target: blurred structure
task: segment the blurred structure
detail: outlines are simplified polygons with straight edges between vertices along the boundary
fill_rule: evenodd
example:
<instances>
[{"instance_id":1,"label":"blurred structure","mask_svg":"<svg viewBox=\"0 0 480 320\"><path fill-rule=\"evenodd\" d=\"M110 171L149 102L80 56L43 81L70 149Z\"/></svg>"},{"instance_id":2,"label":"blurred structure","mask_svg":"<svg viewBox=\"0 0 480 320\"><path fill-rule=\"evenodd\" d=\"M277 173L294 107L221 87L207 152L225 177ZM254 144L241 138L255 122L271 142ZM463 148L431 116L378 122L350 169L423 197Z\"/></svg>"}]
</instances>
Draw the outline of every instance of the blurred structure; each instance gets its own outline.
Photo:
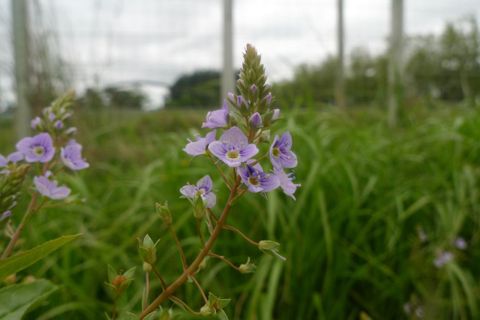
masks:
<instances>
[{"instance_id":1,"label":"blurred structure","mask_svg":"<svg viewBox=\"0 0 480 320\"><path fill-rule=\"evenodd\" d=\"M404 49L403 46L404 42L403 35L404 29L403 22L404 24L403 9L403 0L391 0L391 5L392 9L391 14L391 33L389 41L389 57L388 80L388 116L390 126L396 126L399 110L402 106L403 96L403 53Z\"/></svg>"}]
</instances>

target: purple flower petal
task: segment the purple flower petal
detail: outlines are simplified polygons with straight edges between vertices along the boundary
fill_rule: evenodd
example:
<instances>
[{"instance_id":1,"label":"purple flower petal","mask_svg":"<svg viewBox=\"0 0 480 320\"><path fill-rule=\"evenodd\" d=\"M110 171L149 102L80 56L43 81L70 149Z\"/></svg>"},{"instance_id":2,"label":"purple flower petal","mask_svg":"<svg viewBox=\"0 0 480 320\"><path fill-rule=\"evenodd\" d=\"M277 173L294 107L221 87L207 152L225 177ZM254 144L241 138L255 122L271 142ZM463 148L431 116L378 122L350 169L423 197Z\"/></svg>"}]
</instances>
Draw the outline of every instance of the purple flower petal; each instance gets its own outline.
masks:
<instances>
[{"instance_id":1,"label":"purple flower petal","mask_svg":"<svg viewBox=\"0 0 480 320\"><path fill-rule=\"evenodd\" d=\"M197 137L197 140L192 142L192 141L187 144L183 150L188 154L194 156L205 154L207 149L208 145L215 140L216 132L216 130L214 130L210 132L204 137Z\"/></svg>"},{"instance_id":2,"label":"purple flower petal","mask_svg":"<svg viewBox=\"0 0 480 320\"><path fill-rule=\"evenodd\" d=\"M6 158L2 155L0 155L0 167L4 167L7 166L7 162L8 164L7 158Z\"/></svg>"},{"instance_id":3,"label":"purple flower petal","mask_svg":"<svg viewBox=\"0 0 480 320\"><path fill-rule=\"evenodd\" d=\"M229 166L232 167L239 167L241 163L246 161L254 156L258 153L258 148L253 144L248 144L248 140L244 133L237 127L232 127L223 133L219 141L215 141L210 144L208 148L212 154Z\"/></svg>"},{"instance_id":4,"label":"purple flower petal","mask_svg":"<svg viewBox=\"0 0 480 320\"><path fill-rule=\"evenodd\" d=\"M295 194L297 188L301 186L302 185L293 183L293 178L292 174L289 174L285 173L283 169L279 168L274 168L274 173L276 177L277 175L278 181L279 179L280 186L284 193L289 196L295 200L295 199L294 192Z\"/></svg>"},{"instance_id":5,"label":"purple flower petal","mask_svg":"<svg viewBox=\"0 0 480 320\"><path fill-rule=\"evenodd\" d=\"M36 117L32 120L31 121L31 128L33 129L37 129L37 128L42 122L41 118L37 116L38 117Z\"/></svg>"},{"instance_id":6,"label":"purple flower petal","mask_svg":"<svg viewBox=\"0 0 480 320\"><path fill-rule=\"evenodd\" d=\"M216 202L216 195L212 192L206 193L208 194L203 195L203 197L205 204L206 208L211 208L215 206Z\"/></svg>"},{"instance_id":7,"label":"purple flower petal","mask_svg":"<svg viewBox=\"0 0 480 320\"><path fill-rule=\"evenodd\" d=\"M70 189L64 186L58 186L57 182L51 180L46 176L38 176L34 178L34 183L37 190L40 194L44 196L54 200L58 200L66 198L70 193Z\"/></svg>"},{"instance_id":8,"label":"purple flower petal","mask_svg":"<svg viewBox=\"0 0 480 320\"><path fill-rule=\"evenodd\" d=\"M206 175L197 182L197 188L199 189L203 189L206 191L204 192L209 192L212 190L213 184L212 180L209 175Z\"/></svg>"},{"instance_id":9,"label":"purple flower petal","mask_svg":"<svg viewBox=\"0 0 480 320\"><path fill-rule=\"evenodd\" d=\"M25 157L25 160L30 163L37 162L45 163L51 161L55 153L51 136L47 133L41 133L33 137L27 137L22 139L18 142L16 146L18 151L22 153Z\"/></svg>"},{"instance_id":10,"label":"purple flower petal","mask_svg":"<svg viewBox=\"0 0 480 320\"><path fill-rule=\"evenodd\" d=\"M286 132L279 139L276 135L270 149L270 159L274 167L285 168L293 168L297 166L297 158L295 154L291 151L292 143L292 139L290 133Z\"/></svg>"},{"instance_id":11,"label":"purple flower petal","mask_svg":"<svg viewBox=\"0 0 480 320\"><path fill-rule=\"evenodd\" d=\"M232 127L224 132L220 138L221 139L219 140L225 144L235 145L234 146L240 147L244 146L248 144L248 139L241 129L237 127Z\"/></svg>"},{"instance_id":12,"label":"purple flower petal","mask_svg":"<svg viewBox=\"0 0 480 320\"><path fill-rule=\"evenodd\" d=\"M197 197L201 197L204 203L207 208L212 208L216 203L216 195L212 192L213 184L210 176L206 175L198 181L196 185L187 184L180 189L180 193L185 197L194 201Z\"/></svg>"},{"instance_id":13,"label":"purple flower petal","mask_svg":"<svg viewBox=\"0 0 480 320\"><path fill-rule=\"evenodd\" d=\"M72 170L81 170L89 167L89 163L83 159L81 154L82 150L82 146L74 140L70 140L68 144L63 148L61 150L61 157L63 164Z\"/></svg>"},{"instance_id":14,"label":"purple flower petal","mask_svg":"<svg viewBox=\"0 0 480 320\"><path fill-rule=\"evenodd\" d=\"M212 128L210 129L218 128L222 128L227 126L228 122L228 113L229 115L227 103L228 102L224 101L222 108L214 111L208 112L206 118L205 122L202 124L202 128Z\"/></svg>"},{"instance_id":15,"label":"purple flower petal","mask_svg":"<svg viewBox=\"0 0 480 320\"><path fill-rule=\"evenodd\" d=\"M197 190L197 187L193 185L187 184L180 189L180 193L184 196L188 198L194 198L196 194Z\"/></svg>"},{"instance_id":16,"label":"purple flower petal","mask_svg":"<svg viewBox=\"0 0 480 320\"><path fill-rule=\"evenodd\" d=\"M257 112L256 112L250 117L249 121L250 125L254 128L257 129L261 127L263 122L262 119L261 115Z\"/></svg>"},{"instance_id":17,"label":"purple flower petal","mask_svg":"<svg viewBox=\"0 0 480 320\"><path fill-rule=\"evenodd\" d=\"M16 163L23 160L24 159L24 155L20 152L16 151L18 152L14 152L9 155L8 154L7 160L12 163Z\"/></svg>"},{"instance_id":18,"label":"purple flower petal","mask_svg":"<svg viewBox=\"0 0 480 320\"><path fill-rule=\"evenodd\" d=\"M244 167L238 168L238 173L243 183L247 186L249 191L254 193L263 192L268 192L273 190L280 185L278 178L274 175L264 173L260 165L253 165L248 164Z\"/></svg>"},{"instance_id":19,"label":"purple flower petal","mask_svg":"<svg viewBox=\"0 0 480 320\"><path fill-rule=\"evenodd\" d=\"M240 150L240 156L241 162L245 162L255 156L259 151L257 146L253 144L249 144Z\"/></svg>"}]
</instances>

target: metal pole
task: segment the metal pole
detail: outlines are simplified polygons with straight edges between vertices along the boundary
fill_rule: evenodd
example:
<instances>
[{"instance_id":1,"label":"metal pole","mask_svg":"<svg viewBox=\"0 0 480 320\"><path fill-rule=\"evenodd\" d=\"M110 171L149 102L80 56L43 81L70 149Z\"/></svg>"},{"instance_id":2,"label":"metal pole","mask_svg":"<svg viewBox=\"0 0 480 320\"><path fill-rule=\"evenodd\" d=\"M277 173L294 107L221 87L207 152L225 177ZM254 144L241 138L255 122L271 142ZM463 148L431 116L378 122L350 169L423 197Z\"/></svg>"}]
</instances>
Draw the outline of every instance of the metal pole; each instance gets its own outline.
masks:
<instances>
[{"instance_id":1,"label":"metal pole","mask_svg":"<svg viewBox=\"0 0 480 320\"><path fill-rule=\"evenodd\" d=\"M228 92L234 92L235 88L235 82L233 64L233 7L232 0L223 0L223 10L224 8L223 17L223 67L222 71L221 94L222 100L226 98Z\"/></svg>"},{"instance_id":2,"label":"metal pole","mask_svg":"<svg viewBox=\"0 0 480 320\"><path fill-rule=\"evenodd\" d=\"M403 0L392 0L391 7L391 31L389 51L388 83L388 121L391 126L395 126L398 120L398 114L403 101L403 72L402 67L404 36L404 26L403 28L404 20L403 13L404 9Z\"/></svg>"},{"instance_id":3,"label":"metal pole","mask_svg":"<svg viewBox=\"0 0 480 320\"><path fill-rule=\"evenodd\" d=\"M344 29L344 9L343 0L337 0L337 74L335 95L336 101L337 106L343 108L346 106L345 90L344 67Z\"/></svg>"},{"instance_id":4,"label":"metal pole","mask_svg":"<svg viewBox=\"0 0 480 320\"><path fill-rule=\"evenodd\" d=\"M29 135L30 130L29 122L31 117L31 112L28 100L29 87L28 70L28 13L27 0L11 0L12 19L13 41L15 72L15 79L17 103L16 107L16 130L19 138Z\"/></svg>"}]
</instances>

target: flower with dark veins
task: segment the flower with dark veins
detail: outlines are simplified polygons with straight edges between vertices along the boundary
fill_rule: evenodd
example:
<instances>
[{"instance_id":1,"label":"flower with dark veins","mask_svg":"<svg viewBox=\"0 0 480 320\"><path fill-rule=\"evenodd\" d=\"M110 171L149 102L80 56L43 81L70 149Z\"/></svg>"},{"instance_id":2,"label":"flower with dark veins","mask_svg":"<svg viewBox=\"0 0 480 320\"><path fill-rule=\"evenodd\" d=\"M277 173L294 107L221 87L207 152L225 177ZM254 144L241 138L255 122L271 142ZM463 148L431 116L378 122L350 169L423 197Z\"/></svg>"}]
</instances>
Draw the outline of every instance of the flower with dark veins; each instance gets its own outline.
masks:
<instances>
[{"instance_id":1,"label":"flower with dark veins","mask_svg":"<svg viewBox=\"0 0 480 320\"><path fill-rule=\"evenodd\" d=\"M263 192L268 192L273 190L280 186L280 182L277 176L270 174L264 172L260 164L257 163L256 165L248 164L244 167L238 168L238 173L240 176L242 181L247 187L249 191L254 193Z\"/></svg>"},{"instance_id":2,"label":"flower with dark veins","mask_svg":"<svg viewBox=\"0 0 480 320\"><path fill-rule=\"evenodd\" d=\"M291 173L286 173L282 168L274 167L274 173L277 178L278 178L280 185L281 188L285 194L289 196L293 199L295 200L296 199L294 195L294 192L295 194L297 188L301 186L301 184L297 184L293 182L294 178L293 174Z\"/></svg>"},{"instance_id":3,"label":"flower with dark veins","mask_svg":"<svg viewBox=\"0 0 480 320\"><path fill-rule=\"evenodd\" d=\"M297 166L297 158L295 154L291 151L292 145L292 138L290 132L285 132L281 137L275 136L274 140L270 148L270 158L272 163L274 167L287 168L293 168Z\"/></svg>"},{"instance_id":4,"label":"flower with dark veins","mask_svg":"<svg viewBox=\"0 0 480 320\"><path fill-rule=\"evenodd\" d=\"M226 127L228 123L228 113L229 115L227 103L228 102L224 101L221 109L216 110L208 112L206 118L205 122L203 122L202 127L203 128L212 128L210 129L221 128Z\"/></svg>"},{"instance_id":5,"label":"flower with dark veins","mask_svg":"<svg viewBox=\"0 0 480 320\"><path fill-rule=\"evenodd\" d=\"M192 156L196 156L204 154L206 154L207 148L209 144L215 140L216 136L216 130L214 130L210 132L204 137L197 136L195 141L191 141L187 144L183 150L188 154Z\"/></svg>"},{"instance_id":6,"label":"flower with dark veins","mask_svg":"<svg viewBox=\"0 0 480 320\"><path fill-rule=\"evenodd\" d=\"M208 174L198 181L196 185L187 184L180 189L180 193L186 198L193 200L197 199L199 196L203 201L206 208L211 208L215 206L216 202L216 195L212 192L213 184L212 180Z\"/></svg>"},{"instance_id":7,"label":"flower with dark veins","mask_svg":"<svg viewBox=\"0 0 480 320\"><path fill-rule=\"evenodd\" d=\"M55 153L55 150L51 136L47 133L41 133L33 137L27 137L22 139L18 142L16 146L18 151L24 155L26 161L30 163L37 162L45 163L51 161Z\"/></svg>"},{"instance_id":8,"label":"flower with dark veins","mask_svg":"<svg viewBox=\"0 0 480 320\"><path fill-rule=\"evenodd\" d=\"M232 127L223 133L219 141L215 141L209 144L208 148L211 153L230 167L239 167L243 163L255 156L259 150L255 144L249 144L246 135L237 127Z\"/></svg>"},{"instance_id":9,"label":"flower with dark veins","mask_svg":"<svg viewBox=\"0 0 480 320\"><path fill-rule=\"evenodd\" d=\"M89 167L89 163L84 159L83 159L81 154L82 150L82 146L74 140L72 138L65 147L61 149L61 158L64 164L69 168L76 171L84 169Z\"/></svg>"}]
</instances>

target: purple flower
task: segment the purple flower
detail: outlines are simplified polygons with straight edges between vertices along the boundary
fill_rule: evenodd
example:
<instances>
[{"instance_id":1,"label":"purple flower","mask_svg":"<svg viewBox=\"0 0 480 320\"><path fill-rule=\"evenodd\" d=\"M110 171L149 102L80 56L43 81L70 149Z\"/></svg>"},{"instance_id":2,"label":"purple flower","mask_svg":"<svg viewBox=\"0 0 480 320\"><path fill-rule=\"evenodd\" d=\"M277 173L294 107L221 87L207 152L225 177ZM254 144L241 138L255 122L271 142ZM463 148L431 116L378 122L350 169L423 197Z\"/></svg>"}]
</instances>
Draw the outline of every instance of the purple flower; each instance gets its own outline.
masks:
<instances>
[{"instance_id":1,"label":"purple flower","mask_svg":"<svg viewBox=\"0 0 480 320\"><path fill-rule=\"evenodd\" d=\"M53 158L55 151L52 140L51 136L47 133L41 133L33 137L27 137L22 139L18 142L16 146L18 151L24 155L27 162L43 162L41 163L49 162Z\"/></svg>"},{"instance_id":2,"label":"purple flower","mask_svg":"<svg viewBox=\"0 0 480 320\"><path fill-rule=\"evenodd\" d=\"M257 112L256 112L250 117L249 122L253 128L257 128L256 129L261 127L263 122L262 123L262 118L260 114Z\"/></svg>"},{"instance_id":3,"label":"purple flower","mask_svg":"<svg viewBox=\"0 0 480 320\"><path fill-rule=\"evenodd\" d=\"M249 191L254 193L263 192L268 192L277 188L280 184L279 179L274 175L265 173L260 165L258 163L254 165L248 164L244 167L238 168L238 172L241 178L243 183L247 186Z\"/></svg>"},{"instance_id":4,"label":"purple flower","mask_svg":"<svg viewBox=\"0 0 480 320\"><path fill-rule=\"evenodd\" d=\"M47 113L49 120L53 122L54 121L56 117L54 113L50 111Z\"/></svg>"},{"instance_id":5,"label":"purple flower","mask_svg":"<svg viewBox=\"0 0 480 320\"><path fill-rule=\"evenodd\" d=\"M202 128L212 128L210 129L218 128L222 128L227 126L228 122L228 108L227 103L228 102L224 101L222 108L214 111L208 112L206 117L206 121L202 123Z\"/></svg>"},{"instance_id":6,"label":"purple flower","mask_svg":"<svg viewBox=\"0 0 480 320\"><path fill-rule=\"evenodd\" d=\"M38 117L36 117L32 120L31 121L31 127L32 129L36 129L42 122L41 118L37 116Z\"/></svg>"},{"instance_id":7,"label":"purple flower","mask_svg":"<svg viewBox=\"0 0 480 320\"><path fill-rule=\"evenodd\" d=\"M467 247L468 246L467 243L464 238L460 237L459 237L455 239L454 244L457 249L461 250L465 250Z\"/></svg>"},{"instance_id":8,"label":"purple flower","mask_svg":"<svg viewBox=\"0 0 480 320\"><path fill-rule=\"evenodd\" d=\"M81 154L82 150L82 146L74 140L70 140L68 144L63 148L61 150L61 158L63 162L66 166L72 170L81 170L89 167L89 163L83 159Z\"/></svg>"},{"instance_id":9,"label":"purple flower","mask_svg":"<svg viewBox=\"0 0 480 320\"><path fill-rule=\"evenodd\" d=\"M274 168L274 173L277 178L278 178L280 185L281 188L285 194L289 196L295 200L296 199L294 195L294 192L295 194L297 188L301 186L300 184L293 183L293 181L294 177L292 173L286 173L283 169L275 167Z\"/></svg>"},{"instance_id":10,"label":"purple flower","mask_svg":"<svg viewBox=\"0 0 480 320\"><path fill-rule=\"evenodd\" d=\"M250 91L255 94L257 91L257 86L254 84L253 83L250 87Z\"/></svg>"},{"instance_id":11,"label":"purple flower","mask_svg":"<svg viewBox=\"0 0 480 320\"><path fill-rule=\"evenodd\" d=\"M273 97L271 92L270 92L265 96L264 100L265 98L267 105L270 105L272 101L272 99ZM277 108L276 110L278 110Z\"/></svg>"},{"instance_id":12,"label":"purple flower","mask_svg":"<svg viewBox=\"0 0 480 320\"><path fill-rule=\"evenodd\" d=\"M441 251L434 260L434 264L437 268L441 268L442 267L449 262L453 260L454 257L452 253L448 251Z\"/></svg>"},{"instance_id":13,"label":"purple flower","mask_svg":"<svg viewBox=\"0 0 480 320\"><path fill-rule=\"evenodd\" d=\"M56 129L60 130L61 129L65 126L64 125L62 121L61 120L57 120L54 125Z\"/></svg>"},{"instance_id":14,"label":"purple flower","mask_svg":"<svg viewBox=\"0 0 480 320\"><path fill-rule=\"evenodd\" d=\"M216 195L212 192L213 184L210 176L206 175L198 181L196 185L187 184L180 189L181 194L185 197L189 199L195 200L197 197L201 197L204 203L207 208L211 208L215 206L216 200Z\"/></svg>"},{"instance_id":15,"label":"purple flower","mask_svg":"<svg viewBox=\"0 0 480 320\"><path fill-rule=\"evenodd\" d=\"M275 136L274 140L270 148L270 158L272 163L274 167L287 168L293 168L297 166L297 158L295 154L291 151L292 145L292 138L290 132L285 132L281 137Z\"/></svg>"},{"instance_id":16,"label":"purple flower","mask_svg":"<svg viewBox=\"0 0 480 320\"><path fill-rule=\"evenodd\" d=\"M11 210L7 210L3 212L0 216L0 222L1 222L9 218L12 214Z\"/></svg>"},{"instance_id":17,"label":"purple flower","mask_svg":"<svg viewBox=\"0 0 480 320\"><path fill-rule=\"evenodd\" d=\"M216 130L214 130L210 132L204 137L197 136L195 141L191 141L187 144L183 150L188 154L192 156L196 156L201 155L206 153L207 148L209 144L215 140L216 136Z\"/></svg>"},{"instance_id":18,"label":"purple flower","mask_svg":"<svg viewBox=\"0 0 480 320\"><path fill-rule=\"evenodd\" d=\"M246 135L237 127L232 127L223 133L219 141L215 141L209 144L208 148L210 152L230 167L237 167L241 165L241 163L245 162L257 154L259 150L255 144L249 144Z\"/></svg>"},{"instance_id":19,"label":"purple flower","mask_svg":"<svg viewBox=\"0 0 480 320\"><path fill-rule=\"evenodd\" d=\"M240 95L238 96L237 97L237 105L240 109L243 103L244 104L245 104L246 107L248 107L246 102L244 98L242 98L244 97Z\"/></svg>"},{"instance_id":20,"label":"purple flower","mask_svg":"<svg viewBox=\"0 0 480 320\"><path fill-rule=\"evenodd\" d=\"M58 186L57 181L53 181L49 179L51 173L47 172L44 176L40 176L34 177L34 183L37 190L40 194L51 199L57 200L66 198L70 193L70 189L64 186Z\"/></svg>"}]
</instances>

